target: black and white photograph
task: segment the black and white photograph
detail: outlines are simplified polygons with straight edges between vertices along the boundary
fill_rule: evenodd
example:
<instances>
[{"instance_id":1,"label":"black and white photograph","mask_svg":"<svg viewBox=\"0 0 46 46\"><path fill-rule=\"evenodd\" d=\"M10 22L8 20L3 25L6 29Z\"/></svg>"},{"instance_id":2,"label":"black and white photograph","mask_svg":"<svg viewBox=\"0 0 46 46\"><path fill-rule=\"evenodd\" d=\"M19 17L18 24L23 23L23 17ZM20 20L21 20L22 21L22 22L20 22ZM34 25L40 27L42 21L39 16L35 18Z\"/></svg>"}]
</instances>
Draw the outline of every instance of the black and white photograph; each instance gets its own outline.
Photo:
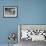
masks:
<instances>
[{"instance_id":1,"label":"black and white photograph","mask_svg":"<svg viewBox=\"0 0 46 46\"><path fill-rule=\"evenodd\" d=\"M16 17L17 15L17 7L13 6L4 6L4 17Z\"/></svg>"},{"instance_id":2,"label":"black and white photograph","mask_svg":"<svg viewBox=\"0 0 46 46\"><path fill-rule=\"evenodd\" d=\"M40 45L44 42L46 42L46 25L39 25L31 24L33 25L29 24L19 24L18 27L18 41L20 44L18 45L23 46L29 46L33 45L34 46L35 43L37 46L37 44Z\"/></svg>"}]
</instances>

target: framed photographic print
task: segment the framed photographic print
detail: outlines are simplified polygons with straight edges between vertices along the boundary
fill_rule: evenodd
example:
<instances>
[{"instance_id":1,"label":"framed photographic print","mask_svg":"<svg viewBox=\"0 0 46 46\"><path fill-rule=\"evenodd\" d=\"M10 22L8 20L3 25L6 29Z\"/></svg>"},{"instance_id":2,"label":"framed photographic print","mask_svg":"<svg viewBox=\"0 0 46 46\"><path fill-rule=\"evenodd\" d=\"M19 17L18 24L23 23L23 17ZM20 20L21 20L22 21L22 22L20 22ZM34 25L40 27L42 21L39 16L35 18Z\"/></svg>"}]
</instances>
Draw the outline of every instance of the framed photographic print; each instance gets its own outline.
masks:
<instances>
[{"instance_id":1,"label":"framed photographic print","mask_svg":"<svg viewBox=\"0 0 46 46\"><path fill-rule=\"evenodd\" d=\"M46 25L44 24L19 24L18 27L18 41L21 42L22 40L26 40L37 41L46 41Z\"/></svg>"},{"instance_id":2,"label":"framed photographic print","mask_svg":"<svg viewBox=\"0 0 46 46\"><path fill-rule=\"evenodd\" d=\"M4 17L16 17L17 15L17 7L15 6L4 6Z\"/></svg>"}]
</instances>

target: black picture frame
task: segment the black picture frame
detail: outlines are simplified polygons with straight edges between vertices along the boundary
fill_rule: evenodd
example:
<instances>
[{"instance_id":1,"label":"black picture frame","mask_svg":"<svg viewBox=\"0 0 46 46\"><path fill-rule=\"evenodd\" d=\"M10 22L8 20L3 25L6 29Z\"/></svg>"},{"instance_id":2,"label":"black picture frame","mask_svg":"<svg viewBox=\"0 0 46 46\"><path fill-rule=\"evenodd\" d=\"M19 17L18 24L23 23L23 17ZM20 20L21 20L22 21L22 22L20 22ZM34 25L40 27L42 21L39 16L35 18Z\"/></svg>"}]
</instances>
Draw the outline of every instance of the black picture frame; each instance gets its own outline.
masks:
<instances>
[{"instance_id":1,"label":"black picture frame","mask_svg":"<svg viewBox=\"0 0 46 46\"><path fill-rule=\"evenodd\" d=\"M16 18L18 15L18 7L16 6L3 6L3 17L6 18Z\"/></svg>"}]
</instances>

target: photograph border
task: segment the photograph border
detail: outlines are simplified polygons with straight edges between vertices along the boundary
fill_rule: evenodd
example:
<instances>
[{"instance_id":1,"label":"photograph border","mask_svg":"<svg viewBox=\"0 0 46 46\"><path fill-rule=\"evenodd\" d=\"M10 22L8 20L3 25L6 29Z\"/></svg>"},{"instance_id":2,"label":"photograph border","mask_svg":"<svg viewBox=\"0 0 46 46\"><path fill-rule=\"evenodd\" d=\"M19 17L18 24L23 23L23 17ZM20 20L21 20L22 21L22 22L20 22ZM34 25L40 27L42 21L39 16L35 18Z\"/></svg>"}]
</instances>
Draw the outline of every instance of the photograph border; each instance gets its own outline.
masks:
<instances>
[{"instance_id":1,"label":"photograph border","mask_svg":"<svg viewBox=\"0 0 46 46\"><path fill-rule=\"evenodd\" d=\"M16 6L3 6L3 18L17 18L18 14L18 7ZM6 16L8 17L4 16L4 14L5 10L4 12L5 7L7 7L11 8L9 7L14 8L12 7L16 8L16 16L10 16L12 17Z\"/></svg>"},{"instance_id":2,"label":"photograph border","mask_svg":"<svg viewBox=\"0 0 46 46\"><path fill-rule=\"evenodd\" d=\"M46 24L18 24L18 42L19 44L21 40L20 37L20 31L21 33L20 29L21 27L19 26L24 25L46 25ZM33 40L32 42L34 42Z\"/></svg>"}]
</instances>

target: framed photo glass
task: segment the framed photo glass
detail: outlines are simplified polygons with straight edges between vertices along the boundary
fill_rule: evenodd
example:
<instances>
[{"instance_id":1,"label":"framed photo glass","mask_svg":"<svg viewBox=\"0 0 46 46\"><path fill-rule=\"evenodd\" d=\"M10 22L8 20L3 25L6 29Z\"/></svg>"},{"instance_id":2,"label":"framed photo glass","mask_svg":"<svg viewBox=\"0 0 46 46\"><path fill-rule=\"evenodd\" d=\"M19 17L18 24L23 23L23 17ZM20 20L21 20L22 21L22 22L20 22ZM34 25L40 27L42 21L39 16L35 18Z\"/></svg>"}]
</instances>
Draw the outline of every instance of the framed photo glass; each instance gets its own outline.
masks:
<instances>
[{"instance_id":1,"label":"framed photo glass","mask_svg":"<svg viewBox=\"0 0 46 46\"><path fill-rule=\"evenodd\" d=\"M17 15L17 7L15 6L4 6L4 17L16 17Z\"/></svg>"}]
</instances>

